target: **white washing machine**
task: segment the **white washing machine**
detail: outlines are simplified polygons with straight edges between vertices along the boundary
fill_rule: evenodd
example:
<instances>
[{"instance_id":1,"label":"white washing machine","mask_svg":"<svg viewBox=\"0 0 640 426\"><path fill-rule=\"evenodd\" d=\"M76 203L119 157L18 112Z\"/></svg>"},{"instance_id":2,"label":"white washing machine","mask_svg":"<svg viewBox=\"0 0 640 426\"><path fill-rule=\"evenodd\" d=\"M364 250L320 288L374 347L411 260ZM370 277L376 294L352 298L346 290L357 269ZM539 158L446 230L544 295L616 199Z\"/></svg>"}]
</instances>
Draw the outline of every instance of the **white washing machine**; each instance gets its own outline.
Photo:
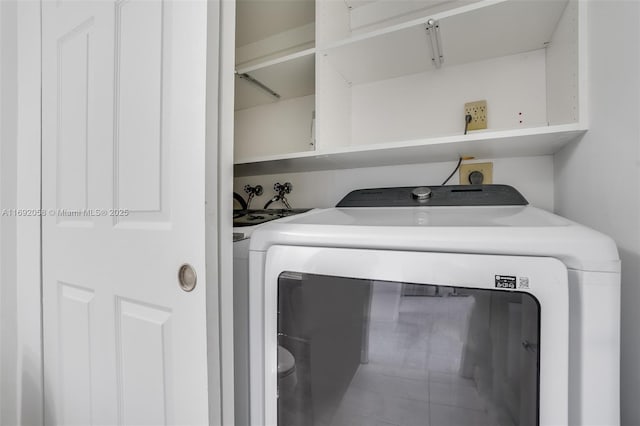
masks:
<instances>
[{"instance_id":1,"label":"white washing machine","mask_svg":"<svg viewBox=\"0 0 640 426\"><path fill-rule=\"evenodd\" d=\"M249 327L250 379L250 424L255 426L488 425L619 425L619 341L620 265L616 246L609 237L553 214L527 205L526 200L512 187L498 185L371 189L354 191L333 208L310 213L282 223L270 223L254 231L250 244ZM295 380L282 381L278 365L295 363Z\"/></svg>"},{"instance_id":2,"label":"white washing machine","mask_svg":"<svg viewBox=\"0 0 640 426\"><path fill-rule=\"evenodd\" d=\"M248 426L249 408L248 404L249 394L248 388L249 384L248 368L249 360L248 328L249 318L248 298L249 268L249 244L252 233L265 224L272 221L287 221L296 215L308 212L311 209L268 209L252 210L234 210L233 247L234 298L234 359L235 403L235 426Z\"/></svg>"}]
</instances>

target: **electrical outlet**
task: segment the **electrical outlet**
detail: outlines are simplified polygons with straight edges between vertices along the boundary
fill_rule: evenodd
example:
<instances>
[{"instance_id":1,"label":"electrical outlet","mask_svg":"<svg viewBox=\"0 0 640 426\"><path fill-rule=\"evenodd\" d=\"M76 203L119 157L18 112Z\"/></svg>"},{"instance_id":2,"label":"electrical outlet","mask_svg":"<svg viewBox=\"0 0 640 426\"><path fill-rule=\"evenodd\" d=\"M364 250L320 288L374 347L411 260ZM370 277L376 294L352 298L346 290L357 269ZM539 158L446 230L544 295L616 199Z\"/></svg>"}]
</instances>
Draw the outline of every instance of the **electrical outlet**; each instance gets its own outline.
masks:
<instances>
[{"instance_id":1,"label":"electrical outlet","mask_svg":"<svg viewBox=\"0 0 640 426\"><path fill-rule=\"evenodd\" d=\"M486 100L481 100L479 101L465 103L465 111L464 115L472 115L472 120L468 125L467 130L472 130L487 129L487 104Z\"/></svg>"},{"instance_id":2,"label":"electrical outlet","mask_svg":"<svg viewBox=\"0 0 640 426\"><path fill-rule=\"evenodd\" d=\"M489 162L487 163L470 163L461 165L459 171L459 183L462 185L467 185L472 183L471 177L472 178L477 180L480 176L476 173L472 176L472 173L478 172L482 174L482 181L479 183L486 184L491 184L493 181L493 163Z\"/></svg>"}]
</instances>

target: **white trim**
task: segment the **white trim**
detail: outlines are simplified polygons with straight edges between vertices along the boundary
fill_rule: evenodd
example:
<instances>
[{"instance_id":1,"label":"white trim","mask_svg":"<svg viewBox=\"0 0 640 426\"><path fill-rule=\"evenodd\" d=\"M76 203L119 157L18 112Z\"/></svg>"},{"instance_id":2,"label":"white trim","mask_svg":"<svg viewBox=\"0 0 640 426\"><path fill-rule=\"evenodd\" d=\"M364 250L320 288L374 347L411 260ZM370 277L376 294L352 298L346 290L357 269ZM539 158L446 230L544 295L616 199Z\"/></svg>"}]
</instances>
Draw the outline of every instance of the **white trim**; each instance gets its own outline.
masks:
<instances>
[{"instance_id":1,"label":"white trim","mask_svg":"<svg viewBox=\"0 0 640 426\"><path fill-rule=\"evenodd\" d=\"M220 264L218 254L219 231L215 218L218 212L219 185L217 175L219 164L219 106L217 100L219 92L220 32L219 26L221 9L220 2L210 0L207 4L207 55L206 110L205 179L205 234L207 285L207 308L206 316L208 325L207 330L208 400L208 407L209 423L214 424L220 422L222 418L221 357L220 315L218 313L220 285Z\"/></svg>"},{"instance_id":2,"label":"white trim","mask_svg":"<svg viewBox=\"0 0 640 426\"><path fill-rule=\"evenodd\" d=\"M260 350L252 349L251 367L262 366L251 371L252 406L256 401L252 399L264 394L264 399L252 409L251 425L277 425L277 283L279 275L285 271L374 280L430 284L500 290L495 288L495 274L504 274L529 277L530 290L518 289L535 296L541 306L540 375L540 425L568 424L568 275L566 267L558 259L527 257L391 251L305 247L273 246L265 254L251 252L251 266L256 268L258 262L264 259L264 281L259 280L261 274L251 275L250 291L253 304L262 296L259 287L265 286L260 310L250 309L251 317L250 324L251 330L260 330L264 338L258 345ZM263 412L257 407L264 403Z\"/></svg>"},{"instance_id":3,"label":"white trim","mask_svg":"<svg viewBox=\"0 0 640 426\"><path fill-rule=\"evenodd\" d=\"M232 224L233 158L233 140L235 37L235 0L216 1L208 1L207 107L206 178L206 239L207 285L207 319L209 387L209 424L234 425L233 311Z\"/></svg>"},{"instance_id":4,"label":"white trim","mask_svg":"<svg viewBox=\"0 0 640 426\"><path fill-rule=\"evenodd\" d=\"M20 217L17 224L16 252L17 256L17 288L18 366L16 373L18 377L18 403L17 424L30 424L35 425L44 423L41 315L41 230L39 217ZM18 76L18 109L17 166L17 208L32 209L39 209L41 205L41 121L40 117L41 107L40 99L41 87L41 38L40 1L18 1L17 10Z\"/></svg>"},{"instance_id":5,"label":"white trim","mask_svg":"<svg viewBox=\"0 0 640 426\"><path fill-rule=\"evenodd\" d=\"M217 254L220 270L219 281L220 297L218 309L220 317L221 375L222 411L221 425L235 425L234 370L233 280L233 230L232 225L233 199L230 195L233 191L234 92L235 78L234 70L235 58L235 0L221 0L219 68L219 95L218 104L220 121L218 131L219 157L217 166L218 180L218 192L217 213L219 233L219 250Z\"/></svg>"}]
</instances>

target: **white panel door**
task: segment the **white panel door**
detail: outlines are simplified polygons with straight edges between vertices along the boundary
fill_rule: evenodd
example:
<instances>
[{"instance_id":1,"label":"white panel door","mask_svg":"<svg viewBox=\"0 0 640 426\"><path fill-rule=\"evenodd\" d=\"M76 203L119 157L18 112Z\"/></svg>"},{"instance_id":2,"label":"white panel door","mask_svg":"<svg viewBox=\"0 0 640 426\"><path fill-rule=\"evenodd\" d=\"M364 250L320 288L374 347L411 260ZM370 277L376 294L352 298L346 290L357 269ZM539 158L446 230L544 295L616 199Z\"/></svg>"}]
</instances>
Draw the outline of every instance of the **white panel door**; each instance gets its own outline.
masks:
<instances>
[{"instance_id":1,"label":"white panel door","mask_svg":"<svg viewBox=\"0 0 640 426\"><path fill-rule=\"evenodd\" d=\"M57 1L43 1L42 72L43 282L45 398L48 424L82 425L101 424L159 425L164 424L208 424L205 291L204 160L205 137L206 5L205 1L141 0ZM192 265L198 275L196 288L188 293L179 287L178 271L183 262Z\"/></svg>"}]
</instances>

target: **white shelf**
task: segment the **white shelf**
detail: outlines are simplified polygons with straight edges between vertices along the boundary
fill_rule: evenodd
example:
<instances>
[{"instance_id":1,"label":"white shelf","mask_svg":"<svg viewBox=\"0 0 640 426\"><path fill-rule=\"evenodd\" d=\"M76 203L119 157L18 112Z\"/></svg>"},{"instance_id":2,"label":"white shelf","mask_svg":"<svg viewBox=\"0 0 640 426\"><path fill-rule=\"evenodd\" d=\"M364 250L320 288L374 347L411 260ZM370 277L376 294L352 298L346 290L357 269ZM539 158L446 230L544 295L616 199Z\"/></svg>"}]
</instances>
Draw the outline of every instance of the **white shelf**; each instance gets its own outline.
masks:
<instances>
[{"instance_id":1,"label":"white shelf","mask_svg":"<svg viewBox=\"0 0 640 426\"><path fill-rule=\"evenodd\" d=\"M548 43L567 4L567 0L486 0L445 11L349 38L322 48L321 51L335 68L349 83L358 84L387 79L432 70L431 49L424 25L430 18L439 21L444 62L443 67L525 52L542 48Z\"/></svg>"},{"instance_id":2,"label":"white shelf","mask_svg":"<svg viewBox=\"0 0 640 426\"><path fill-rule=\"evenodd\" d=\"M274 102L310 95L315 93L315 49L311 48L275 59L236 69L239 74L248 74L280 95L280 100L252 83L240 78L236 77L235 94L235 109L240 110Z\"/></svg>"},{"instance_id":3,"label":"white shelf","mask_svg":"<svg viewBox=\"0 0 640 426\"><path fill-rule=\"evenodd\" d=\"M252 61L237 65L236 70L239 73L249 73L291 62L303 57L312 57L315 53L316 49L313 47L291 53L266 60L256 61Z\"/></svg>"},{"instance_id":4,"label":"white shelf","mask_svg":"<svg viewBox=\"0 0 640 426\"><path fill-rule=\"evenodd\" d=\"M577 124L562 125L513 130L480 132L468 134L363 146L353 146L327 151L316 151L273 156L239 159L234 166L235 176L244 176L339 169L450 161L461 157L472 156L476 158L500 158L547 155L552 155L568 143L586 132L585 128Z\"/></svg>"}]
</instances>

